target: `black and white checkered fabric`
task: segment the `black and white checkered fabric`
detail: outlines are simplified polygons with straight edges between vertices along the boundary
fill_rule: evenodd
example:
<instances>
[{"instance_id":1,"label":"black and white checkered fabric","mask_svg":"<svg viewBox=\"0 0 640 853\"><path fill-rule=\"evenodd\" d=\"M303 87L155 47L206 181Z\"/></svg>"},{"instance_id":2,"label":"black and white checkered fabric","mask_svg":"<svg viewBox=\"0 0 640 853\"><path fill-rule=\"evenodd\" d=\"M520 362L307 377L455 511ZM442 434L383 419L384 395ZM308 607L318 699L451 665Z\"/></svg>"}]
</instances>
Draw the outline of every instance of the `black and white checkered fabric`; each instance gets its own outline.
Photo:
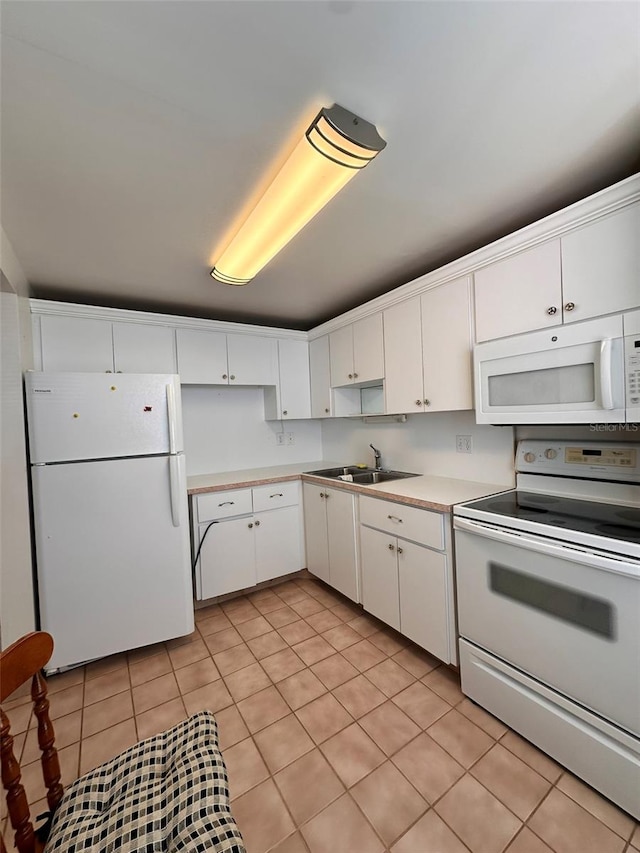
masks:
<instances>
[{"instance_id":1,"label":"black and white checkered fabric","mask_svg":"<svg viewBox=\"0 0 640 853\"><path fill-rule=\"evenodd\" d=\"M230 811L226 768L218 746L217 724L213 715L204 710L166 732L139 743L79 779L68 788L54 818L45 853L78 853L83 850L98 853L160 853L195 853L217 851L221 853L246 853L242 838Z\"/></svg>"}]
</instances>

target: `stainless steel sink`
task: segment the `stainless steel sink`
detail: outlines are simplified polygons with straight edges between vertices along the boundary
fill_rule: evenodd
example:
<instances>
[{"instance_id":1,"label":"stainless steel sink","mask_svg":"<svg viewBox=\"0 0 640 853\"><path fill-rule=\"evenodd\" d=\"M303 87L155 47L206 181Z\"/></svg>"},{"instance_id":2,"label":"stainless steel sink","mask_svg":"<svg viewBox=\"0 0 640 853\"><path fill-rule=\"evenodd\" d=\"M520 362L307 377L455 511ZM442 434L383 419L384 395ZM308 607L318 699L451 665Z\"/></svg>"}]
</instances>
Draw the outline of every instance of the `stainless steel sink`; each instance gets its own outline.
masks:
<instances>
[{"instance_id":1,"label":"stainless steel sink","mask_svg":"<svg viewBox=\"0 0 640 853\"><path fill-rule=\"evenodd\" d=\"M372 471L353 475L353 482L362 485L382 483L401 479L419 476L418 474L394 471Z\"/></svg>"},{"instance_id":2,"label":"stainless steel sink","mask_svg":"<svg viewBox=\"0 0 640 853\"><path fill-rule=\"evenodd\" d=\"M360 466L345 466L306 472L311 475L333 478L337 479L343 476L373 472L373 469L358 467Z\"/></svg>"},{"instance_id":3,"label":"stainless steel sink","mask_svg":"<svg viewBox=\"0 0 640 853\"><path fill-rule=\"evenodd\" d=\"M349 475L351 475L350 481L357 484L365 485L369 485L413 477L420 476L419 474L389 470L383 470L365 469L355 466L345 466L306 472L312 475L336 479L345 478Z\"/></svg>"}]
</instances>

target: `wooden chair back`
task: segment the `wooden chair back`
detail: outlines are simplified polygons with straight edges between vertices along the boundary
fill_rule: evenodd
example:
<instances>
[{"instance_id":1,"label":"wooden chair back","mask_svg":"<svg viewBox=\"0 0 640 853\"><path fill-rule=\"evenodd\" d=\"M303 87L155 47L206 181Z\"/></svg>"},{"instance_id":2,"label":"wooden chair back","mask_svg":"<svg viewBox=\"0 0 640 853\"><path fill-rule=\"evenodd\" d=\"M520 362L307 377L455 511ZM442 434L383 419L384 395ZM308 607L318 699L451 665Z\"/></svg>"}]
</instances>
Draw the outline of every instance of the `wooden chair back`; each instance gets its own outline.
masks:
<instances>
[{"instance_id":1,"label":"wooden chair back","mask_svg":"<svg viewBox=\"0 0 640 853\"><path fill-rule=\"evenodd\" d=\"M54 746L54 731L49 716L49 702L47 698L47 689L41 671L49 660L53 650L53 638L46 632L33 632L21 638L0 653L0 706L19 687L31 678L31 694L37 725L38 742L41 753L41 762L49 809L53 813L63 796L57 752ZM39 853L45 845L37 837L31 822L26 793L21 783L21 769L13 751L13 738L10 733L10 722L4 710L0 707L1 733L0 755L2 784L5 790L9 818L15 834L15 844L19 853ZM0 835L0 853L5 853L5 847Z\"/></svg>"}]
</instances>

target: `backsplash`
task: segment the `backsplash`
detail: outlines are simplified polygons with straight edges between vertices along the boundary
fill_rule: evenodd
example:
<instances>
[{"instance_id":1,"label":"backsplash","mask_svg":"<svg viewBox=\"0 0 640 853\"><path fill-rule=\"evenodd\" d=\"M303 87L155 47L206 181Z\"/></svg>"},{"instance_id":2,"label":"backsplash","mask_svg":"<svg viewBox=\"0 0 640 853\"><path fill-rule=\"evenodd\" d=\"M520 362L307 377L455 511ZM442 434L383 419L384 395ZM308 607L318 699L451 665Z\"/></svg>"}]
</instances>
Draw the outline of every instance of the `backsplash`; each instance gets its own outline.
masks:
<instances>
[{"instance_id":1,"label":"backsplash","mask_svg":"<svg viewBox=\"0 0 640 853\"><path fill-rule=\"evenodd\" d=\"M473 411L450 412L409 415L406 423L377 424L356 419L335 419L322 421L323 457L326 459L373 464L373 454L368 444L373 443L382 452L382 463L385 467L425 474L512 486L514 482L514 433L512 428L477 425ZM471 453L456 452L456 435L471 436L473 449Z\"/></svg>"},{"instance_id":2,"label":"backsplash","mask_svg":"<svg viewBox=\"0 0 640 853\"><path fill-rule=\"evenodd\" d=\"M318 460L322 459L321 424L316 420L264 421L263 388L250 387L196 386L185 385L182 389L183 417L187 475L204 474L266 466ZM294 433L294 445L277 445L277 434L282 431Z\"/></svg>"}]
</instances>

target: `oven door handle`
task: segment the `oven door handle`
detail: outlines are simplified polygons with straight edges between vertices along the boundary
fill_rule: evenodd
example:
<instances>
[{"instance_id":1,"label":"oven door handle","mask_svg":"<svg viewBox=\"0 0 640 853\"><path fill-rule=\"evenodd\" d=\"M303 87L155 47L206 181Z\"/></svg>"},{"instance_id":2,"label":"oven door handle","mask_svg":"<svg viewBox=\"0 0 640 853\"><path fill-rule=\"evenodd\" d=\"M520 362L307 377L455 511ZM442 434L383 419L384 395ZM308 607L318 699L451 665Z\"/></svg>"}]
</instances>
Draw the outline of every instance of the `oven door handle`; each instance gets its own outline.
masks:
<instances>
[{"instance_id":1,"label":"oven door handle","mask_svg":"<svg viewBox=\"0 0 640 853\"><path fill-rule=\"evenodd\" d=\"M549 540L523 533L508 531L463 518L454 517L454 529L464 531L500 542L584 565L635 578L640 578L640 562L630 557L624 557L616 558L575 545L556 544Z\"/></svg>"}]
</instances>

